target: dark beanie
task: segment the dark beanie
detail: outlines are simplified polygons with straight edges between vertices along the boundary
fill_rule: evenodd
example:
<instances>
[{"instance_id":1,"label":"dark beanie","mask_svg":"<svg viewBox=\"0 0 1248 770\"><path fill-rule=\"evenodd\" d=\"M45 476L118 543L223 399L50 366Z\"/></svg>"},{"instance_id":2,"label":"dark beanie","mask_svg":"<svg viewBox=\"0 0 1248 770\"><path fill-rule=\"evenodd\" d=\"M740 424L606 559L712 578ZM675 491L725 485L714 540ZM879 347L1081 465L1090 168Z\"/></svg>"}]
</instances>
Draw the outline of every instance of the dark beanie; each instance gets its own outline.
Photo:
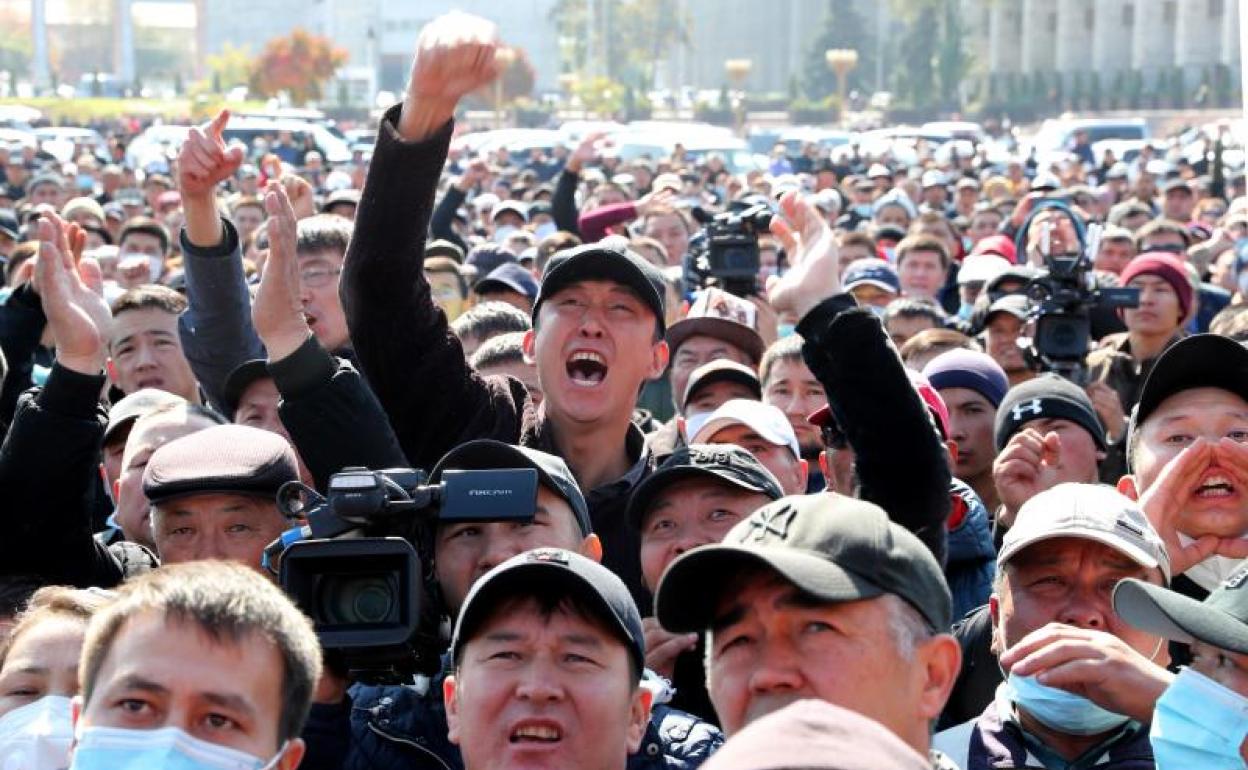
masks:
<instances>
[{"instance_id":1,"label":"dark beanie","mask_svg":"<svg viewBox=\"0 0 1248 770\"><path fill-rule=\"evenodd\" d=\"M1064 378L1051 373L1047 373L1020 384L1009 390L999 407L996 418L994 435L997 449L1001 451L1012 436L1033 420L1045 418L1070 420L1086 430L1092 437L1099 449L1106 451L1105 431L1087 394L1080 388Z\"/></svg>"},{"instance_id":2,"label":"dark beanie","mask_svg":"<svg viewBox=\"0 0 1248 770\"><path fill-rule=\"evenodd\" d=\"M1164 252L1148 252L1132 259L1125 267L1120 275L1120 282L1124 287L1134 278L1142 274L1150 274L1161 278L1171 285L1178 298L1181 316L1180 323L1186 318L1192 306L1194 292L1183 262L1171 254Z\"/></svg>"},{"instance_id":3,"label":"dark beanie","mask_svg":"<svg viewBox=\"0 0 1248 770\"><path fill-rule=\"evenodd\" d=\"M1008 377L994 359L982 352L963 349L953 349L939 355L927 364L922 373L937 390L960 387L973 390L984 396L994 407L998 406L1009 388Z\"/></svg>"}]
</instances>

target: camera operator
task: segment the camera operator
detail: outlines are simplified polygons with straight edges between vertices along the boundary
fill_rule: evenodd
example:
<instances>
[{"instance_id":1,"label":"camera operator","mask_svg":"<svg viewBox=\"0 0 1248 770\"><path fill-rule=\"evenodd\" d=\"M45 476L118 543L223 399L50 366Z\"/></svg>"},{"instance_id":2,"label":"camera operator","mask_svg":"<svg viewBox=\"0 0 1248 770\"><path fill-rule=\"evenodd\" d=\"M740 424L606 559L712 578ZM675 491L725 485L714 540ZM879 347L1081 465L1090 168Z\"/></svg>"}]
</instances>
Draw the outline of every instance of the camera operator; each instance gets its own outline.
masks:
<instances>
[{"instance_id":1,"label":"camera operator","mask_svg":"<svg viewBox=\"0 0 1248 770\"><path fill-rule=\"evenodd\" d=\"M449 470L532 469L538 473L537 505L531 523L511 521L435 523L433 530L433 577L446 615L454 620L475 583L493 568L515 555L538 548L554 548L575 552L596 562L602 556L602 544L592 532L588 506L566 464L558 457L533 449L482 439L460 445L440 461L430 474L429 483L438 483ZM309 763L319 767L378 768L421 766L461 767L460 751L448 738L441 680L448 671L444 669L426 689L356 683L344 697L315 704L309 724ZM693 717L656 703L644 743L629 766L635 768L663 767L664 756L695 765L720 741L718 732ZM346 751L343 756L326 755L335 751Z\"/></svg>"}]
</instances>

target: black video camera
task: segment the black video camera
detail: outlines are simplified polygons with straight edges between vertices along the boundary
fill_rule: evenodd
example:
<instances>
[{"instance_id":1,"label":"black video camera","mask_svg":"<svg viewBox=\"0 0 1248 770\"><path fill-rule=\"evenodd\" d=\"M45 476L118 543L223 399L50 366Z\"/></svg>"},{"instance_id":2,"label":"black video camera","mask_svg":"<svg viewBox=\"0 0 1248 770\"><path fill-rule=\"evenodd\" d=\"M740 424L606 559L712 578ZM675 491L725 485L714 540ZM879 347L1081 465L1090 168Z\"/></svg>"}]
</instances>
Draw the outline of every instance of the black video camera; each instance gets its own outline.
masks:
<instances>
[{"instance_id":1,"label":"black video camera","mask_svg":"<svg viewBox=\"0 0 1248 770\"><path fill-rule=\"evenodd\" d=\"M439 483L429 485L423 471L406 469L376 471L351 467L331 477L325 498L299 482L290 482L279 491L278 507L289 516L303 516L308 524L287 531L265 549L266 567L280 555L280 585L312 621L324 649L346 668L351 678L374 683L404 683L415 674L436 674L445 645L437 630L443 612L433 570L433 530L436 523L511 521L532 521L535 512L538 477L534 469L445 470Z\"/></svg>"},{"instance_id":2,"label":"black video camera","mask_svg":"<svg viewBox=\"0 0 1248 770\"><path fill-rule=\"evenodd\" d=\"M728 211L714 216L700 208L693 208L692 214L704 227L691 238L684 265L685 291L687 295L712 285L745 299L758 293L757 283L760 269L758 234L768 232L773 213L769 206L762 202L739 211Z\"/></svg>"},{"instance_id":3,"label":"black video camera","mask_svg":"<svg viewBox=\"0 0 1248 770\"><path fill-rule=\"evenodd\" d=\"M1048 269L1046 273L1032 280L1027 286L1026 293L1035 306L1035 332L1028 355L1030 362L1042 370L1054 372L1081 386L1086 384L1085 360L1091 339L1091 310L1101 308L1133 308L1139 305L1139 290L1134 288L1100 287L1092 267L1100 239L1100 225L1091 225L1086 237L1086 247L1082 252L1071 255L1052 255L1041 249Z\"/></svg>"}]
</instances>

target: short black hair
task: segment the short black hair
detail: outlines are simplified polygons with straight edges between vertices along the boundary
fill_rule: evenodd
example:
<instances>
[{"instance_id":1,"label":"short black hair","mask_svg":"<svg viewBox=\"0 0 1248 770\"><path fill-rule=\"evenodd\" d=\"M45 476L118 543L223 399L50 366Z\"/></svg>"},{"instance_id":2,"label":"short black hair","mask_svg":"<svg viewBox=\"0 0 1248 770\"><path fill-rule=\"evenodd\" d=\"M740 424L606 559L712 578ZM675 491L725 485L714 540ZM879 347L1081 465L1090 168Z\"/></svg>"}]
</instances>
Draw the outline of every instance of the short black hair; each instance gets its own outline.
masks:
<instances>
[{"instance_id":1,"label":"short black hair","mask_svg":"<svg viewBox=\"0 0 1248 770\"><path fill-rule=\"evenodd\" d=\"M899 298L889 303L885 308L883 322L886 326L892 320L899 318L911 319L916 318L929 318L936 327L944 327L947 321L947 317L943 310L930 301L911 298Z\"/></svg>"},{"instance_id":2,"label":"short black hair","mask_svg":"<svg viewBox=\"0 0 1248 770\"><path fill-rule=\"evenodd\" d=\"M477 350L472 355L470 362L473 367L479 369L485 367L522 363L524 356L522 343L525 332L508 332L503 334L496 335L481 343Z\"/></svg>"},{"instance_id":3,"label":"short black hair","mask_svg":"<svg viewBox=\"0 0 1248 770\"><path fill-rule=\"evenodd\" d=\"M158 221L150 217L141 216L132 218L126 222L118 236L117 242L119 246L124 243L128 236L133 233L139 233L151 235L160 241L162 254L167 254L170 246L170 236L168 230Z\"/></svg>"},{"instance_id":4,"label":"short black hair","mask_svg":"<svg viewBox=\"0 0 1248 770\"><path fill-rule=\"evenodd\" d=\"M187 307L187 298L170 287L157 284L146 284L127 290L114 301L110 309L114 317L126 311L154 308L162 310L172 315L180 315Z\"/></svg>"},{"instance_id":5,"label":"short black hair","mask_svg":"<svg viewBox=\"0 0 1248 770\"><path fill-rule=\"evenodd\" d=\"M321 214L303 219L298 222L296 252L300 254L324 252L334 252L341 256L345 254L353 232L353 222L340 216L329 214Z\"/></svg>"},{"instance_id":6,"label":"short black hair","mask_svg":"<svg viewBox=\"0 0 1248 770\"><path fill-rule=\"evenodd\" d=\"M462 314L451 323L451 331L461 339L468 337L483 342L491 337L510 332L524 332L530 330L532 326L529 316L510 304L494 301L477 305Z\"/></svg>"}]
</instances>

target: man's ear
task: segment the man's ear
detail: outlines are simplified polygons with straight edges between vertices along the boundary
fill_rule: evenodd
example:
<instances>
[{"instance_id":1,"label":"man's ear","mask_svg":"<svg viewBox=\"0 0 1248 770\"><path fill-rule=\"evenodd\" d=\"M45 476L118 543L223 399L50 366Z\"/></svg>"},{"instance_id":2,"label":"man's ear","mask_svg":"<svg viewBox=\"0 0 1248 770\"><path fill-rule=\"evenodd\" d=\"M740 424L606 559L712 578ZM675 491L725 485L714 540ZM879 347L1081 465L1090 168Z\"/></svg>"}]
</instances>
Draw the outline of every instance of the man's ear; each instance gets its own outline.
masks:
<instances>
[{"instance_id":1,"label":"man's ear","mask_svg":"<svg viewBox=\"0 0 1248 770\"><path fill-rule=\"evenodd\" d=\"M113 384L117 384L119 375L118 374L114 360L110 356L106 360L106 370L109 379Z\"/></svg>"},{"instance_id":2,"label":"man's ear","mask_svg":"<svg viewBox=\"0 0 1248 770\"><path fill-rule=\"evenodd\" d=\"M826 450L821 450L818 457L818 465L825 480L825 488L834 492L842 492L835 488L835 480L831 473L829 463L828 454Z\"/></svg>"},{"instance_id":3,"label":"man's ear","mask_svg":"<svg viewBox=\"0 0 1248 770\"><path fill-rule=\"evenodd\" d=\"M652 346L652 357L650 369L646 379L657 379L666 371L670 357L670 351L667 342L661 339L658 343Z\"/></svg>"},{"instance_id":4,"label":"man's ear","mask_svg":"<svg viewBox=\"0 0 1248 770\"><path fill-rule=\"evenodd\" d=\"M287 743L283 754L276 767L282 770L296 770L302 761L306 753L306 743L300 738L294 738Z\"/></svg>"},{"instance_id":5,"label":"man's ear","mask_svg":"<svg viewBox=\"0 0 1248 770\"><path fill-rule=\"evenodd\" d=\"M939 717L945 706L961 668L962 657L961 648L956 639L950 634L939 634L922 643L917 652L919 661L922 665L924 680L919 696L919 711L925 721L932 721Z\"/></svg>"},{"instance_id":6,"label":"man's ear","mask_svg":"<svg viewBox=\"0 0 1248 770\"><path fill-rule=\"evenodd\" d=\"M600 538L595 534L591 533L584 538L581 545L581 554L587 558L600 563L603 556L603 547Z\"/></svg>"},{"instance_id":7,"label":"man's ear","mask_svg":"<svg viewBox=\"0 0 1248 770\"><path fill-rule=\"evenodd\" d=\"M1004 642L999 631L1000 612L999 603L999 597L995 592L990 595L988 604L992 626L990 650L994 655L1000 655L1005 649Z\"/></svg>"},{"instance_id":8,"label":"man's ear","mask_svg":"<svg viewBox=\"0 0 1248 770\"><path fill-rule=\"evenodd\" d=\"M805 459L799 459L800 469L801 467L800 476L800 487L804 490L808 487L809 479L809 462Z\"/></svg>"},{"instance_id":9,"label":"man's ear","mask_svg":"<svg viewBox=\"0 0 1248 770\"><path fill-rule=\"evenodd\" d=\"M459 720L457 694L457 683L455 675L448 675L443 681L443 696L448 726L448 739L454 744L459 745Z\"/></svg>"},{"instance_id":10,"label":"man's ear","mask_svg":"<svg viewBox=\"0 0 1248 770\"><path fill-rule=\"evenodd\" d=\"M522 350L525 364L536 365L535 354L535 332L532 328L525 332L522 341Z\"/></svg>"},{"instance_id":11,"label":"man's ear","mask_svg":"<svg viewBox=\"0 0 1248 770\"><path fill-rule=\"evenodd\" d=\"M638 751L644 738L650 719L653 694L650 690L643 686L638 686L635 691L630 706L630 715L627 733L627 747L630 755Z\"/></svg>"},{"instance_id":12,"label":"man's ear","mask_svg":"<svg viewBox=\"0 0 1248 770\"><path fill-rule=\"evenodd\" d=\"M1134 501L1139 501L1139 492L1133 475L1128 474L1121 477L1117 484L1117 490L1123 495Z\"/></svg>"}]
</instances>

